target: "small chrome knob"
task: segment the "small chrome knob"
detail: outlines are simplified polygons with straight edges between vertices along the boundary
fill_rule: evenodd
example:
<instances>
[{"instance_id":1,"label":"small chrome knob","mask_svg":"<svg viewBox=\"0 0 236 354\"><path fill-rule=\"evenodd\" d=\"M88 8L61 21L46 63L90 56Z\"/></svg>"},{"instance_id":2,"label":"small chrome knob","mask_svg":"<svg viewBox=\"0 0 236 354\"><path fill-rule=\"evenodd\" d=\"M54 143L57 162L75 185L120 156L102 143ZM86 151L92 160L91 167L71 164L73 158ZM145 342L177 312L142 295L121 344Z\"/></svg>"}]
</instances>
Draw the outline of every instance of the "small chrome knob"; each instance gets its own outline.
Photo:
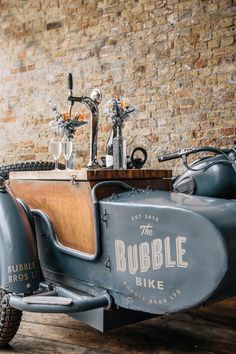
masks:
<instances>
[{"instance_id":1,"label":"small chrome knob","mask_svg":"<svg viewBox=\"0 0 236 354\"><path fill-rule=\"evenodd\" d=\"M91 97L91 98L97 105L101 103L102 99L102 94L100 90L96 88L94 89L93 90L90 97Z\"/></svg>"}]
</instances>

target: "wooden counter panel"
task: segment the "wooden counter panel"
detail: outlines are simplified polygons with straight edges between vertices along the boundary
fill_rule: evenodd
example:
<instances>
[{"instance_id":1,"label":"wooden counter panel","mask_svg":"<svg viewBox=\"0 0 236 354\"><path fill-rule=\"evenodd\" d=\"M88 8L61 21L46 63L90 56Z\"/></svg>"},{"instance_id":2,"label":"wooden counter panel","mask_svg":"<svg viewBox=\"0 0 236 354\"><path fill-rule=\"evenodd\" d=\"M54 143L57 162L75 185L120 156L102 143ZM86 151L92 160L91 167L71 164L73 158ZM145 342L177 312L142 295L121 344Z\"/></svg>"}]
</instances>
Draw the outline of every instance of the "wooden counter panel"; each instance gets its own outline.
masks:
<instances>
[{"instance_id":1,"label":"wooden counter panel","mask_svg":"<svg viewBox=\"0 0 236 354\"><path fill-rule=\"evenodd\" d=\"M172 189L171 171L159 170L92 170L85 169L77 171L37 171L15 172L10 174L10 187L16 196L24 201L33 209L39 209L47 214L52 222L59 242L64 246L83 252L91 254L95 254L94 222L93 207L91 197L91 190L94 185L105 180L120 180L134 187L141 188L151 187L157 189L168 191ZM106 186L97 190L97 195L99 199L107 197L111 195L115 192L122 192L125 190L116 186ZM71 183L73 175L75 184Z\"/></svg>"},{"instance_id":2,"label":"wooden counter panel","mask_svg":"<svg viewBox=\"0 0 236 354\"><path fill-rule=\"evenodd\" d=\"M10 188L17 197L23 200L33 209L39 209L45 212L50 218L53 224L56 235L60 243L67 247L91 254L95 253L94 231L93 216L91 197L91 189L89 183L82 182L77 185L73 185L65 181L20 181L12 180L10 183Z\"/></svg>"}]
</instances>

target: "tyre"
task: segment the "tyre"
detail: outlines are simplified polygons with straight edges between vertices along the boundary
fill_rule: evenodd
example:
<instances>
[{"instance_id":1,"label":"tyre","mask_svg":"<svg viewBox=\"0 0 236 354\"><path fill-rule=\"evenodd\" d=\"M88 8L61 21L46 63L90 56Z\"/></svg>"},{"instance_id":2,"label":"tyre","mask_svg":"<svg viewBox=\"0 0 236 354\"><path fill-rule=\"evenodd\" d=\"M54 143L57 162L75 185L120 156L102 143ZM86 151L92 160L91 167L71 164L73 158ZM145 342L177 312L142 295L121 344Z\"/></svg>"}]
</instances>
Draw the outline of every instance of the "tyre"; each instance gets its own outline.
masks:
<instances>
[{"instance_id":1,"label":"tyre","mask_svg":"<svg viewBox=\"0 0 236 354\"><path fill-rule=\"evenodd\" d=\"M31 161L28 162L14 163L13 164L5 165L0 166L0 176L4 178L6 181L9 177L9 173L11 172L24 171L36 171L49 170L53 170L55 167L55 163L53 162L32 161ZM60 169L64 169L66 167L62 164L58 164Z\"/></svg>"},{"instance_id":2,"label":"tyre","mask_svg":"<svg viewBox=\"0 0 236 354\"><path fill-rule=\"evenodd\" d=\"M15 309L10 306L5 304L3 301L3 297L5 293L4 291L0 289L0 348L2 348L5 346L12 340L16 333L19 327L22 315L22 311Z\"/></svg>"}]
</instances>

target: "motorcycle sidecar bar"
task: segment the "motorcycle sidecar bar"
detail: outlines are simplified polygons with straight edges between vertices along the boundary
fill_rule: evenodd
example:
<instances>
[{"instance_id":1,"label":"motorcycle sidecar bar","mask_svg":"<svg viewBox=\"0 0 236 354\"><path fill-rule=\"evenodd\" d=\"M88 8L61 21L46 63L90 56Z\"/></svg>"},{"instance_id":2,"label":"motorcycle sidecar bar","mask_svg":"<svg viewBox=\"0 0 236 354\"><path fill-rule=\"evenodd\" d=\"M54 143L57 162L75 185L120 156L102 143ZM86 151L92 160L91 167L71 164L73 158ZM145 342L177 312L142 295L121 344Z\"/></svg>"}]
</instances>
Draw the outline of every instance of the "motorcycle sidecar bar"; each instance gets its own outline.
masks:
<instances>
[{"instance_id":1,"label":"motorcycle sidecar bar","mask_svg":"<svg viewBox=\"0 0 236 354\"><path fill-rule=\"evenodd\" d=\"M82 170L80 171L45 171L12 173L10 179L10 187L16 196L25 201L20 203L26 207L26 202L33 211L36 226L39 257L43 275L46 282L40 283L40 289L35 295L22 298L15 296L9 297L9 304L22 310L49 312L65 312L70 313L76 311L73 316L78 317L93 326L101 330L105 330L126 324L149 318L154 315L136 311L131 311L113 306L111 311L104 311L103 307L110 307L111 298L108 294L109 288L105 288L103 283L107 276L110 280L109 260L103 249L103 244L100 228L100 219L99 204L96 198L100 199L118 192L135 187L144 188L148 186L165 190L172 189L171 171L161 170L129 170L125 171L101 170ZM92 197L91 189L101 181L107 182L100 188L94 188ZM73 299L73 303L64 300L67 292L73 290L69 297ZM121 181L115 183L109 182L114 177ZM98 306L97 310L83 312L88 308L92 309ZM128 182L132 187L127 186L122 182ZM48 294L44 300L41 298ZM107 216L103 216L104 221ZM101 297L101 302L97 299Z\"/></svg>"},{"instance_id":2,"label":"motorcycle sidecar bar","mask_svg":"<svg viewBox=\"0 0 236 354\"><path fill-rule=\"evenodd\" d=\"M11 177L10 186L16 196L22 198L33 210L36 229L38 255L44 279L41 283L41 290L30 296L7 295L6 300L12 307L26 311L71 313L75 317L100 330L105 330L150 317L184 310L234 295L236 282L235 274L236 266L235 252L236 248L235 232L236 228L236 202L228 200L191 196L169 192L171 184L169 171L132 171L132 177L128 176L129 171L112 171L96 171L77 172L69 179L73 173L66 171L55 176L55 172L16 173ZM133 186L146 187L151 184L163 191L147 188L133 189ZM110 181L112 173L118 177L120 181Z\"/></svg>"}]
</instances>

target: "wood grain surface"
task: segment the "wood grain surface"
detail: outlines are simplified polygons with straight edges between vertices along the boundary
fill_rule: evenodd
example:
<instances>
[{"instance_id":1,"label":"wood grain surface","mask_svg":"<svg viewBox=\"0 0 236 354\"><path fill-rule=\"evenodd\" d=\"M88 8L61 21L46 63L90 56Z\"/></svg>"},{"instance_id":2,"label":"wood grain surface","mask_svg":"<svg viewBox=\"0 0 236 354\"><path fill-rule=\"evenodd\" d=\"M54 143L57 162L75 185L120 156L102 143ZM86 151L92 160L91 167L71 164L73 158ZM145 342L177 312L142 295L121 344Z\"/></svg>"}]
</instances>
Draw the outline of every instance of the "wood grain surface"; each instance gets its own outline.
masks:
<instances>
[{"instance_id":1,"label":"wood grain surface","mask_svg":"<svg viewBox=\"0 0 236 354\"><path fill-rule=\"evenodd\" d=\"M40 209L48 215L53 224L54 229L59 242L63 245L72 249L91 254L95 253L94 223L93 208L91 194L92 187L97 183L106 180L111 180L118 179L128 183L133 187L143 188L147 188L148 186L162 190L170 190L172 187L172 179L162 177L169 175L169 171L149 170L86 170L86 176L87 180L81 180L74 176L74 183L71 183L71 171L64 171L67 175L57 177L60 172L56 171L20 172L15 172L10 180L10 187L15 196L21 199L30 206L31 209ZM107 186L98 190L98 197L103 198L108 196L115 192L122 192L122 188Z\"/></svg>"},{"instance_id":2,"label":"wood grain surface","mask_svg":"<svg viewBox=\"0 0 236 354\"><path fill-rule=\"evenodd\" d=\"M12 181L11 188L15 195L23 200L29 205L31 209L39 209L45 212L49 217L53 224L56 236L61 244L67 247L91 254L94 254L95 250L93 213L91 197L91 190L89 182L83 182L77 185L73 185L67 181L28 181L28 183L24 181Z\"/></svg>"},{"instance_id":3,"label":"wood grain surface","mask_svg":"<svg viewBox=\"0 0 236 354\"><path fill-rule=\"evenodd\" d=\"M149 354L188 354L192 353L205 354L236 354L236 297L232 299L197 310L160 317L124 327L104 333L100 333L84 324L65 315L37 314L25 313L19 331L9 346L5 349L1 350L1 354L14 353L47 354L60 353L65 354L70 353L93 354L119 354L123 353L136 354L140 354L144 353Z\"/></svg>"},{"instance_id":4,"label":"wood grain surface","mask_svg":"<svg viewBox=\"0 0 236 354\"><path fill-rule=\"evenodd\" d=\"M98 180L121 179L141 179L172 178L172 170L141 169L129 169L125 170L103 169L87 169L85 168L80 170L62 170L54 171L56 170L46 171L35 171L13 172L10 173L10 179L34 179L41 180L39 179L48 180L69 180L73 178L77 180Z\"/></svg>"}]
</instances>

